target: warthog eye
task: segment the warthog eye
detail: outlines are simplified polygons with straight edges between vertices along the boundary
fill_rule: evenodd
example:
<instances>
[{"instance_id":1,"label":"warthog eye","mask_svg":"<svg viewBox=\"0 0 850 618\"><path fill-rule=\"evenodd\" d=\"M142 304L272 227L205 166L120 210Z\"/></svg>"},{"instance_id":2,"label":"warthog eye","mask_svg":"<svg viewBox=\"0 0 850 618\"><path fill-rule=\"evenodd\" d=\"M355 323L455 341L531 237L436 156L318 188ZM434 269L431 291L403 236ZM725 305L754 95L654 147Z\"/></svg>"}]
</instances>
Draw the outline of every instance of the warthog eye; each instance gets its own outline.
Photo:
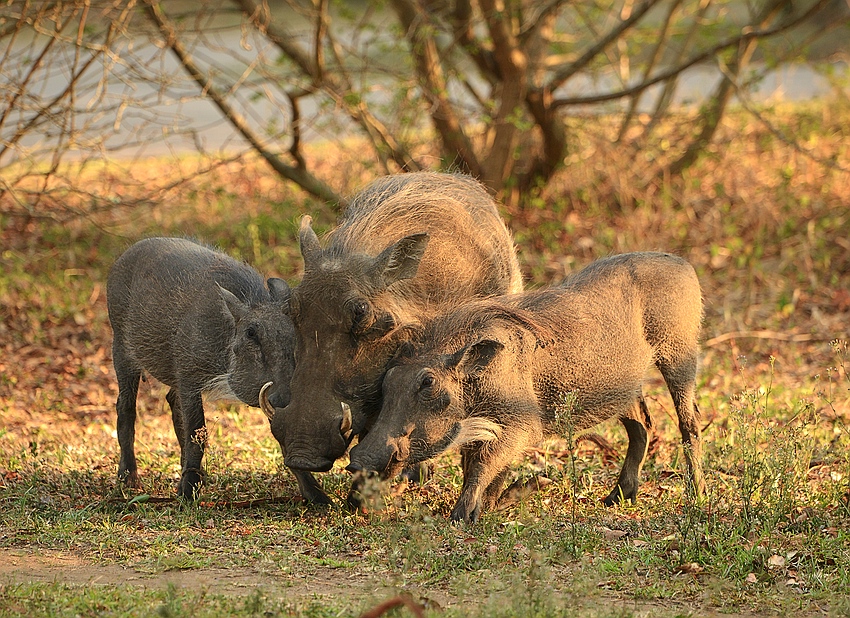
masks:
<instances>
[{"instance_id":1,"label":"warthog eye","mask_svg":"<svg viewBox=\"0 0 850 618\"><path fill-rule=\"evenodd\" d=\"M433 375L429 373L424 375L421 380L420 385L420 390L430 389L435 383L435 379Z\"/></svg>"},{"instance_id":2,"label":"warthog eye","mask_svg":"<svg viewBox=\"0 0 850 618\"><path fill-rule=\"evenodd\" d=\"M359 300L351 304L352 320L352 326L356 329L362 329L368 327L371 321L371 306L366 300Z\"/></svg>"},{"instance_id":3,"label":"warthog eye","mask_svg":"<svg viewBox=\"0 0 850 618\"><path fill-rule=\"evenodd\" d=\"M247 338L251 339L258 342L258 331L256 325L249 325L246 329L245 333Z\"/></svg>"}]
</instances>

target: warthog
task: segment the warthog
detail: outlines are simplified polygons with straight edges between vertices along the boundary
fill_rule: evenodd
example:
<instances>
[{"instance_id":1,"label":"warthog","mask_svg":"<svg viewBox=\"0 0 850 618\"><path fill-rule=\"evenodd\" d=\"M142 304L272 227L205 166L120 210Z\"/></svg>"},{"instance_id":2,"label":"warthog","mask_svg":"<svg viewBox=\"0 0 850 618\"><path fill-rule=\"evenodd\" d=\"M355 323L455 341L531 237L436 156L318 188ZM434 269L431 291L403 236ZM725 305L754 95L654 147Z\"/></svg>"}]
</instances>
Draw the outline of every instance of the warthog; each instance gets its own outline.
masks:
<instances>
[{"instance_id":1,"label":"warthog","mask_svg":"<svg viewBox=\"0 0 850 618\"><path fill-rule=\"evenodd\" d=\"M628 433L629 448L616 486L604 500L607 506L637 495L639 473L646 453L649 417L641 390L647 369L654 364L662 373L674 402L694 488L701 494L704 489L701 461L699 414L694 398L702 308L700 285L692 267L680 258L662 253L632 253L601 259L554 288L469 303L430 322L415 345L399 352L383 382L383 407L373 428L351 452L351 472L378 471L385 477L395 476L401 468L432 458L451 447L461 447L464 484L451 519L473 521L498 502L511 462L546 435L579 432L612 417L618 417Z\"/></svg>"},{"instance_id":2,"label":"warthog","mask_svg":"<svg viewBox=\"0 0 850 618\"><path fill-rule=\"evenodd\" d=\"M472 298L521 291L522 283L513 243L492 199L478 182L462 175L422 172L380 178L353 198L323 250L307 216L303 217L299 236L305 271L301 283L292 291L291 314L297 337L296 352L297 364L291 383L292 398L288 407L275 411L271 427L284 452L287 467L326 472L346 450L352 435L362 433L380 407L381 382L386 366L401 343L434 314Z\"/></svg>"},{"instance_id":3,"label":"warthog","mask_svg":"<svg viewBox=\"0 0 850 618\"><path fill-rule=\"evenodd\" d=\"M174 429L181 447L182 472L178 492L181 497L194 499L202 480L201 464L206 438L202 393L211 398L237 399L251 406L259 406L259 393L265 384L264 399L283 407L290 399L289 383L293 372L295 333L287 313L290 289L284 280L270 277L267 290L261 275L252 268L224 254L181 238L151 238L136 243L118 258L108 275L107 292L108 313L113 330L113 361L118 381L117 430L120 449L119 476L130 487L140 487L134 448L137 390L144 370L171 388L165 397L171 407ZM303 494L322 493L310 473L296 473Z\"/></svg>"}]
</instances>

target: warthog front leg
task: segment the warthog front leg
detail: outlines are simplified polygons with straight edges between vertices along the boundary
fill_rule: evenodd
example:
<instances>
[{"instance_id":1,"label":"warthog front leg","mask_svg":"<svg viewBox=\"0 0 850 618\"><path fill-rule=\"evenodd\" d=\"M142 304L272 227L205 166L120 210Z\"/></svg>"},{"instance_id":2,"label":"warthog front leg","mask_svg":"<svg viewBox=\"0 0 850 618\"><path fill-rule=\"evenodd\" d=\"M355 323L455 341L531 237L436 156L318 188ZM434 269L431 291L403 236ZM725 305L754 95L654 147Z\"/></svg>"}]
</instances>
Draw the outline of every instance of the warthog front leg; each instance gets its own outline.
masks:
<instances>
[{"instance_id":1,"label":"warthog front leg","mask_svg":"<svg viewBox=\"0 0 850 618\"><path fill-rule=\"evenodd\" d=\"M182 443L182 471L178 491L178 496L187 500L196 500L203 482L204 473L202 467L202 460L208 437L206 430L203 403L200 390L181 388L178 393L177 398L182 416L182 426L184 431Z\"/></svg>"},{"instance_id":2,"label":"warthog front leg","mask_svg":"<svg viewBox=\"0 0 850 618\"><path fill-rule=\"evenodd\" d=\"M300 492L302 497L307 503L316 504L332 504L330 497L324 491L321 485L311 472L303 470L291 469L298 483Z\"/></svg>"},{"instance_id":3,"label":"warthog front leg","mask_svg":"<svg viewBox=\"0 0 850 618\"><path fill-rule=\"evenodd\" d=\"M639 483L639 477L646 455L648 444L648 436L646 428L651 427L649 414L643 397L641 394L629 414L619 419L625 428L629 439L627 452L617 484L608 496L603 501L606 506L612 506L623 500L632 500L636 499Z\"/></svg>"},{"instance_id":4,"label":"warthog front leg","mask_svg":"<svg viewBox=\"0 0 850 618\"><path fill-rule=\"evenodd\" d=\"M116 404L117 420L117 433L120 450L118 477L126 486L133 488L140 488L141 484L138 475L134 447L137 396L141 372L132 361L125 357L121 343L116 340L113 346L113 355L119 389L119 393Z\"/></svg>"},{"instance_id":5,"label":"warthog front leg","mask_svg":"<svg viewBox=\"0 0 850 618\"><path fill-rule=\"evenodd\" d=\"M451 514L451 520L475 523L483 512L496 504L501 494L510 464L521 456L528 446L539 440L543 430L538 423L530 427L503 427L500 437L494 441L473 443L462 449L464 480L460 497Z\"/></svg>"}]
</instances>

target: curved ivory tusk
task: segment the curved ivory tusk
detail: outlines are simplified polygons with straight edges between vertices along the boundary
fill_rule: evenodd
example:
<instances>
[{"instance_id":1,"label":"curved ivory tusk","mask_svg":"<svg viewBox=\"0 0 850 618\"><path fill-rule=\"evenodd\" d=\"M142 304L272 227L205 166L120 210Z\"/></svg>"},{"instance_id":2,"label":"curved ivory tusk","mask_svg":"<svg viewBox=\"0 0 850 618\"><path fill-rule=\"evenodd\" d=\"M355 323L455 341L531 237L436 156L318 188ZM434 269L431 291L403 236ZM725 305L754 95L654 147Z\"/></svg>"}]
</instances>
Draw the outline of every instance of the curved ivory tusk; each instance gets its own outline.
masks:
<instances>
[{"instance_id":1,"label":"curved ivory tusk","mask_svg":"<svg viewBox=\"0 0 850 618\"><path fill-rule=\"evenodd\" d=\"M260 408L270 421L274 418L275 410L268 400L267 390L273 385L273 382L268 382L262 386L259 395Z\"/></svg>"},{"instance_id":2,"label":"curved ivory tusk","mask_svg":"<svg viewBox=\"0 0 850 618\"><path fill-rule=\"evenodd\" d=\"M343 417L340 428L340 432L346 440L350 437L352 429L352 416L350 407L346 402L341 402L341 405L343 413Z\"/></svg>"}]
</instances>

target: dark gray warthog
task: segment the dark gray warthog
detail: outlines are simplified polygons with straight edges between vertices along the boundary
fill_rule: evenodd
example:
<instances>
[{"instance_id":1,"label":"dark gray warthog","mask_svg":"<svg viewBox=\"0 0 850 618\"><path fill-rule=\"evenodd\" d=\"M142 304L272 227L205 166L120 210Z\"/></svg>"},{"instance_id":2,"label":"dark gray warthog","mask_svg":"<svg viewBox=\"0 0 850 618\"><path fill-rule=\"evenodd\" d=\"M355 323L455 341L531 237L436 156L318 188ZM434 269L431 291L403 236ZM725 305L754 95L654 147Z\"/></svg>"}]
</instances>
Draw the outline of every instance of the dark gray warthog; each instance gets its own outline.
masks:
<instances>
[{"instance_id":1,"label":"dark gray warthog","mask_svg":"<svg viewBox=\"0 0 850 618\"><path fill-rule=\"evenodd\" d=\"M636 497L639 473L646 453L649 416L641 392L646 371L654 364L661 371L675 404L693 486L700 495L704 489L701 461L699 414L694 398L702 308L701 290L694 269L681 258L661 253L632 253L598 260L556 288L469 303L430 322L416 345L401 351L387 372L383 384L383 406L376 424L351 453L350 471L379 471L386 477L394 476L402 468L431 458L452 447L461 447L464 480L462 492L451 516L453 520L473 521L499 501L511 462L547 434L569 435L616 416L628 432L629 448L617 485L605 499L607 505Z\"/></svg>"},{"instance_id":2,"label":"dark gray warthog","mask_svg":"<svg viewBox=\"0 0 850 618\"><path fill-rule=\"evenodd\" d=\"M294 366L294 330L287 314L290 289L283 279L269 278L267 290L261 275L249 266L224 254L181 238L149 238L133 245L112 265L107 284L108 313L113 330L113 361L119 386L117 405L117 430L120 449L119 477L129 486L140 487L134 450L137 388L144 370L171 388L166 396L172 411L173 426L181 447L182 473L178 491L181 498L194 499L202 479L201 464L206 438L202 396L237 399L251 406L259 406L259 392L266 383L271 382L264 395L277 406L286 406L290 397L289 384ZM317 482L307 473L298 473L302 494Z\"/></svg>"},{"instance_id":3,"label":"dark gray warthog","mask_svg":"<svg viewBox=\"0 0 850 618\"><path fill-rule=\"evenodd\" d=\"M380 408L381 382L385 368L400 344L434 314L472 298L522 290L522 283L513 242L497 211L496 205L479 183L466 176L425 172L383 177L355 196L323 249L307 216L301 221L300 240L305 269L302 281L292 292L291 313L297 334L296 357L298 361L291 384L292 398L288 407L275 411L271 430L282 445L287 467L326 472L345 451L352 435L363 431Z\"/></svg>"}]
</instances>

